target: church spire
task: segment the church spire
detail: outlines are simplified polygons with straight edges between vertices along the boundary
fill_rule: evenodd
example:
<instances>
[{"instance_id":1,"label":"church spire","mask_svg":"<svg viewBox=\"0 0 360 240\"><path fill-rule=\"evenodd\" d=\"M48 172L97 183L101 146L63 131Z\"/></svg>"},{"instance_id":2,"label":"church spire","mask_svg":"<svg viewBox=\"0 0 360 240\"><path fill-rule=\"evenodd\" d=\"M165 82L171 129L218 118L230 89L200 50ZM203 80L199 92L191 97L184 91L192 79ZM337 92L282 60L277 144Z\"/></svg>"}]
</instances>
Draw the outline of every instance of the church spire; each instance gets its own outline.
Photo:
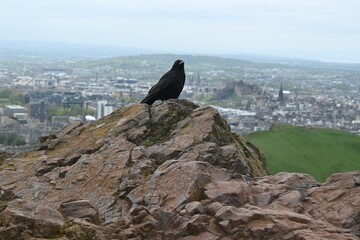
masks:
<instances>
[{"instance_id":1,"label":"church spire","mask_svg":"<svg viewBox=\"0 0 360 240\"><path fill-rule=\"evenodd\" d=\"M282 83L281 84L278 97L278 101L283 102L284 100L283 90Z\"/></svg>"}]
</instances>

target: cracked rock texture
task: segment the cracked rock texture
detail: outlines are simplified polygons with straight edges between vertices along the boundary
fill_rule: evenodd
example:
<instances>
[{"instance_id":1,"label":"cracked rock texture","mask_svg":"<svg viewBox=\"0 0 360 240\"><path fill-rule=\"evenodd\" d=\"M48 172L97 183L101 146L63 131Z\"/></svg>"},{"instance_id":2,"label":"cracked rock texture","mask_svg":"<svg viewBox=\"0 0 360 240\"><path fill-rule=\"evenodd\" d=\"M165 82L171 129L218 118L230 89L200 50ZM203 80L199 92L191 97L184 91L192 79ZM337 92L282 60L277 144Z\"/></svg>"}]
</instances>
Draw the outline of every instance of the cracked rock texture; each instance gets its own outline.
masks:
<instances>
[{"instance_id":1,"label":"cracked rock texture","mask_svg":"<svg viewBox=\"0 0 360 240\"><path fill-rule=\"evenodd\" d=\"M322 186L309 175L293 173L280 173L274 176L268 176L263 155L250 143L237 134L231 132L225 120L212 107L200 107L186 100L170 100L150 107L144 104L138 104L123 108L93 123L72 125L58 133L41 139L41 145L35 150L12 156L6 155L0 170L0 239L62 239L200 239L360 239L360 172L343 173L330 176Z\"/></svg>"}]
</instances>

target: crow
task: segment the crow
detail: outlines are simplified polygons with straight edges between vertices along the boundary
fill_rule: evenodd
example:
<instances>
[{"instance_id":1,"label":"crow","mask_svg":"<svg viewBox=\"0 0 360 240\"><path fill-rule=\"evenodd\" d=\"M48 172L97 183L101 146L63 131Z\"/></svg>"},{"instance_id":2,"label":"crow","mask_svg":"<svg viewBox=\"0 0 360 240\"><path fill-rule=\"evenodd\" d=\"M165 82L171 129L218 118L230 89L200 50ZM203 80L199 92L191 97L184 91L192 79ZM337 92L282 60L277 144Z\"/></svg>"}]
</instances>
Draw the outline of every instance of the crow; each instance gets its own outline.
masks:
<instances>
[{"instance_id":1,"label":"crow","mask_svg":"<svg viewBox=\"0 0 360 240\"><path fill-rule=\"evenodd\" d=\"M170 99L177 99L179 96L184 86L185 82L185 78L184 61L182 60L176 60L173 65L171 69L161 77L159 81L149 90L148 95L140 103L145 103L151 106L157 99L162 101Z\"/></svg>"}]
</instances>

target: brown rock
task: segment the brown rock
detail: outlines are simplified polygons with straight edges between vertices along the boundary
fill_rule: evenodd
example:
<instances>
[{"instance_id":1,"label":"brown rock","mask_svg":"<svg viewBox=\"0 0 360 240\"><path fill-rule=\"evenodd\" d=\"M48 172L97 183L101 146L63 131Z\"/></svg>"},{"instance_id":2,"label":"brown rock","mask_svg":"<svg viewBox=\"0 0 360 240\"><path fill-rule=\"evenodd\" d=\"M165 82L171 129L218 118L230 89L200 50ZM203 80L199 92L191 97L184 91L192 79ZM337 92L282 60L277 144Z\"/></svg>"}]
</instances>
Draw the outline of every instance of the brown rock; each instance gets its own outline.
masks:
<instances>
[{"instance_id":1,"label":"brown rock","mask_svg":"<svg viewBox=\"0 0 360 240\"><path fill-rule=\"evenodd\" d=\"M217 202L211 202L213 203L209 204L210 205L206 207L207 211L209 214L214 216L222 207L224 207L221 203Z\"/></svg>"},{"instance_id":2,"label":"brown rock","mask_svg":"<svg viewBox=\"0 0 360 240\"><path fill-rule=\"evenodd\" d=\"M18 197L14 192L12 189L13 188L8 188L4 186L0 186L0 201L8 201L18 198Z\"/></svg>"},{"instance_id":3,"label":"brown rock","mask_svg":"<svg viewBox=\"0 0 360 240\"><path fill-rule=\"evenodd\" d=\"M9 158L13 155L9 153L4 151L0 150L0 165L2 165L5 160L9 159Z\"/></svg>"},{"instance_id":4,"label":"brown rock","mask_svg":"<svg viewBox=\"0 0 360 240\"><path fill-rule=\"evenodd\" d=\"M157 220L157 224L156 228L160 231L162 231L164 232L170 229L174 229L178 227L178 225L180 222L175 221L179 219L179 218L176 213L174 213L170 211L168 211L162 208L156 208L151 210L151 216L152 216Z\"/></svg>"},{"instance_id":5,"label":"brown rock","mask_svg":"<svg viewBox=\"0 0 360 240\"><path fill-rule=\"evenodd\" d=\"M309 175L297 173L281 173L268 177L264 156L257 148L237 134L231 132L226 122L217 111L210 107L200 107L186 100L170 100L151 106L140 104L124 107L93 123L72 125L51 137L44 138L38 150L5 157L5 168L0 169L0 239L18 240L53 239L92 239L96 240L115 239L247 239L359 239L360 209L359 172L338 174L331 177L322 185ZM62 215L54 209L61 209Z\"/></svg>"},{"instance_id":6,"label":"brown rock","mask_svg":"<svg viewBox=\"0 0 360 240\"><path fill-rule=\"evenodd\" d=\"M307 232L315 239L320 239L324 236L329 236L332 234L337 237L333 239L357 239L354 235L348 234L342 230L320 221L315 220L310 217L288 211L258 208L250 205L246 205L242 208L236 208L232 206L223 207L215 216L217 218L225 233L242 238L253 239L296 239Z\"/></svg>"},{"instance_id":7,"label":"brown rock","mask_svg":"<svg viewBox=\"0 0 360 240\"><path fill-rule=\"evenodd\" d=\"M350 173L344 173L331 175L321 187L312 189L309 192L309 197L310 205L308 208L308 213L316 218L321 218L335 226L347 229L357 229L360 225L360 190L356 182L356 178L360 176L360 172L354 172ZM359 231L353 230L354 234L360 237Z\"/></svg>"},{"instance_id":8,"label":"brown rock","mask_svg":"<svg viewBox=\"0 0 360 240\"><path fill-rule=\"evenodd\" d=\"M205 186L205 195L211 200L216 202L220 202L225 205L231 205L239 207L248 202L248 198L250 194L250 190L248 186L245 182L238 180L232 180L228 181L214 181L210 183Z\"/></svg>"},{"instance_id":9,"label":"brown rock","mask_svg":"<svg viewBox=\"0 0 360 240\"><path fill-rule=\"evenodd\" d=\"M220 225L222 229L225 234L230 235L231 233L231 231L233 227L230 221L231 220L220 220L218 224Z\"/></svg>"},{"instance_id":10,"label":"brown rock","mask_svg":"<svg viewBox=\"0 0 360 240\"><path fill-rule=\"evenodd\" d=\"M105 235L104 235L99 226L93 224L85 220L78 218L69 218L67 222L67 228L63 229L66 239L91 239L102 240L106 240L109 238Z\"/></svg>"},{"instance_id":11,"label":"brown rock","mask_svg":"<svg viewBox=\"0 0 360 240\"><path fill-rule=\"evenodd\" d=\"M15 199L7 204L6 209L0 213L0 219L2 228L0 231L0 238L5 239L20 239L22 234L27 233L34 237L48 237L53 236L59 234L60 230L64 225L64 219L60 213L54 209L44 206L38 206L33 203L26 202L20 199Z\"/></svg>"},{"instance_id":12,"label":"brown rock","mask_svg":"<svg viewBox=\"0 0 360 240\"><path fill-rule=\"evenodd\" d=\"M229 223L234 226L237 225L246 223L250 221L250 220L253 216L253 214L251 210L244 208L238 208L231 206L225 206L218 211L215 216L220 221L228 220L230 221Z\"/></svg>"},{"instance_id":13,"label":"brown rock","mask_svg":"<svg viewBox=\"0 0 360 240\"><path fill-rule=\"evenodd\" d=\"M209 240L218 240L222 239L220 237L213 234L209 232L203 232L196 236L188 236L181 239L186 240L206 240L204 239Z\"/></svg>"},{"instance_id":14,"label":"brown rock","mask_svg":"<svg viewBox=\"0 0 360 240\"><path fill-rule=\"evenodd\" d=\"M201 162L183 162L174 160L172 161L167 161L158 168L154 173L150 180L145 183L145 185L137 187L128 194L128 198L135 204L145 203L153 207L157 207L164 206L170 209L176 209L180 210L187 202L195 201L200 199L202 194L202 189L211 179L209 172L211 165Z\"/></svg>"},{"instance_id":15,"label":"brown rock","mask_svg":"<svg viewBox=\"0 0 360 240\"><path fill-rule=\"evenodd\" d=\"M252 182L251 188L252 194L251 203L258 206L263 207L268 206L275 209L288 209L292 211L298 212L302 211L304 207L303 204L304 201L307 197L307 190L311 189L320 185L314 178L307 174L291 173L278 173L278 174L257 179L256 181Z\"/></svg>"},{"instance_id":16,"label":"brown rock","mask_svg":"<svg viewBox=\"0 0 360 240\"><path fill-rule=\"evenodd\" d=\"M201 214L204 213L205 209L203 205L198 201L195 201L191 202L185 205L185 208L187 212L191 215L197 214Z\"/></svg>"},{"instance_id":17,"label":"brown rock","mask_svg":"<svg viewBox=\"0 0 360 240\"><path fill-rule=\"evenodd\" d=\"M299 213L303 211L304 209L303 200L303 196L300 192L296 190L292 191L290 189L290 191L283 194L279 196L280 197L271 204L270 205L271 208L276 209L282 209L286 210L290 209L292 211Z\"/></svg>"},{"instance_id":18,"label":"brown rock","mask_svg":"<svg viewBox=\"0 0 360 240\"><path fill-rule=\"evenodd\" d=\"M78 200L74 201L71 201L62 203L60 206L60 210L65 217L69 217L83 219L91 223L98 224L100 224L101 220L100 221L98 210L90 201L86 200Z\"/></svg>"}]
</instances>

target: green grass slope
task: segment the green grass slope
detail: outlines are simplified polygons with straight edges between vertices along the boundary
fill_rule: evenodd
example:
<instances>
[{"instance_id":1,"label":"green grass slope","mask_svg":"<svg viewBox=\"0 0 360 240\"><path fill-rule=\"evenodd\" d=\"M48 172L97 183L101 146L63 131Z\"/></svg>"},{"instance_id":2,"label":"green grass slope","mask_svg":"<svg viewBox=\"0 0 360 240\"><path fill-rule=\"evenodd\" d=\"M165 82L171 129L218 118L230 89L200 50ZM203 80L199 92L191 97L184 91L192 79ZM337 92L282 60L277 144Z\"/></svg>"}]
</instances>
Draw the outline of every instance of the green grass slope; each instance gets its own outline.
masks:
<instances>
[{"instance_id":1,"label":"green grass slope","mask_svg":"<svg viewBox=\"0 0 360 240\"><path fill-rule=\"evenodd\" d=\"M340 131L327 129L309 129L298 127L281 125L274 127L271 131L251 133L245 137L261 150L265 155L267 159L267 168L272 175L282 171L307 173L315 177L317 180L322 182L333 173L360 170L360 137L352 134Z\"/></svg>"}]
</instances>

